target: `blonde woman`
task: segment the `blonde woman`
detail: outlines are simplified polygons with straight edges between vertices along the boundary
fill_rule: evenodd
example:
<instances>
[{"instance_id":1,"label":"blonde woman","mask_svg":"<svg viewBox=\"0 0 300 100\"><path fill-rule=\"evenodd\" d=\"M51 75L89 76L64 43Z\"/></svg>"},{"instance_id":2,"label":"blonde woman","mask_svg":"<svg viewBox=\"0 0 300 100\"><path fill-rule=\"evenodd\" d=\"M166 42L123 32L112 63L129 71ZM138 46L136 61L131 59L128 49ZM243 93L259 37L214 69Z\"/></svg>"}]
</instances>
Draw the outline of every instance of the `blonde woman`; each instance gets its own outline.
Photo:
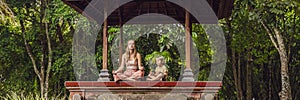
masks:
<instances>
[{"instance_id":1,"label":"blonde woman","mask_svg":"<svg viewBox=\"0 0 300 100\"><path fill-rule=\"evenodd\" d=\"M135 47L135 43L134 40L129 40L127 44L126 52L122 55L121 63L119 68L117 70L113 71L114 80L117 81L124 80L131 81L135 81L143 77L144 73L144 67L142 65L141 60L141 56L137 51ZM124 67L126 67L125 70L126 71L123 71Z\"/></svg>"}]
</instances>

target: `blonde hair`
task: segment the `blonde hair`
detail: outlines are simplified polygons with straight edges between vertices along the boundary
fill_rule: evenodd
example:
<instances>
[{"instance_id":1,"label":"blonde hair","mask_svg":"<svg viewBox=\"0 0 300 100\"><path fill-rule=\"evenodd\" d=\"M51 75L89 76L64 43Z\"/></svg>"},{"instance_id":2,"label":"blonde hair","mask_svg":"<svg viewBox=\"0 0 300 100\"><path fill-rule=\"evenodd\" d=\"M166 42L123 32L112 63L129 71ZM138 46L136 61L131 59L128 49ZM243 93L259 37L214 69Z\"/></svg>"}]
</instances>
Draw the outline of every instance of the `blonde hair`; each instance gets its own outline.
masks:
<instances>
[{"instance_id":1,"label":"blonde hair","mask_svg":"<svg viewBox=\"0 0 300 100\"><path fill-rule=\"evenodd\" d=\"M161 60L164 65L165 63L165 61L163 56L159 56L156 58L156 62L157 60Z\"/></svg>"},{"instance_id":2,"label":"blonde hair","mask_svg":"<svg viewBox=\"0 0 300 100\"><path fill-rule=\"evenodd\" d=\"M130 51L128 45L129 41L133 41L135 44L135 41L133 40L129 40L127 43L127 47L125 53L125 58L126 64L130 58L130 54L131 56ZM134 60L135 60L137 59L136 55L137 57L137 51L135 47L135 45L133 50Z\"/></svg>"}]
</instances>

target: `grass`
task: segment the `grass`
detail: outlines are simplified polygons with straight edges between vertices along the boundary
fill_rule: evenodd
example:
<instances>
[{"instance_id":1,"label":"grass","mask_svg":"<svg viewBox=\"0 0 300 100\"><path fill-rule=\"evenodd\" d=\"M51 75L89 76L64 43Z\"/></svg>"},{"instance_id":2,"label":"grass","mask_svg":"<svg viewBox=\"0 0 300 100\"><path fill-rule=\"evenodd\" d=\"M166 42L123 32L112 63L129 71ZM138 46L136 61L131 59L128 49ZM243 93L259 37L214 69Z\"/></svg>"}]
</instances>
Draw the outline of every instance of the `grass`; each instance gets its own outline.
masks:
<instances>
[{"instance_id":1,"label":"grass","mask_svg":"<svg viewBox=\"0 0 300 100\"><path fill-rule=\"evenodd\" d=\"M17 93L12 91L10 92L3 97L0 97L1 100L45 100L45 98L42 98L39 93L26 93L26 96L23 92L21 93ZM59 97L59 95L57 96L48 97L48 100L66 100L66 97Z\"/></svg>"}]
</instances>

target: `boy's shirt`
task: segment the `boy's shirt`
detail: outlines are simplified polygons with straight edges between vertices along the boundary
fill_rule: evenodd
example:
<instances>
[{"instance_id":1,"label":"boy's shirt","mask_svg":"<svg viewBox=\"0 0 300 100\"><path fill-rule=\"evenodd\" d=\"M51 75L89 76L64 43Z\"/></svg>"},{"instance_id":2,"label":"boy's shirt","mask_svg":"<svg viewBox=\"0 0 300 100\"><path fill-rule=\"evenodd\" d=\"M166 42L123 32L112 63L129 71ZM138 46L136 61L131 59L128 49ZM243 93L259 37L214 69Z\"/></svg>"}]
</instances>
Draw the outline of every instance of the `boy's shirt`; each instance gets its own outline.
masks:
<instances>
[{"instance_id":1,"label":"boy's shirt","mask_svg":"<svg viewBox=\"0 0 300 100\"><path fill-rule=\"evenodd\" d=\"M163 73L167 72L167 70L166 66L162 65L164 66L160 67L157 66L155 70L155 74Z\"/></svg>"}]
</instances>

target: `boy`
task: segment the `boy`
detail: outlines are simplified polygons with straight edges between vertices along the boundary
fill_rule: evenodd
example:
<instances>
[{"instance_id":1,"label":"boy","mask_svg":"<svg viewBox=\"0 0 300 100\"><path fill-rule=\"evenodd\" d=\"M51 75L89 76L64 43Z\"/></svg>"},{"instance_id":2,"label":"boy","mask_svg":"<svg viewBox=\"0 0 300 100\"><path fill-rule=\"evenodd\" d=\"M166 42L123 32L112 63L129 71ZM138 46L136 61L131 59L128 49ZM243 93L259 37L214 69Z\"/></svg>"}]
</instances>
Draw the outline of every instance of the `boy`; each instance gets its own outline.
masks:
<instances>
[{"instance_id":1,"label":"boy","mask_svg":"<svg viewBox=\"0 0 300 100\"><path fill-rule=\"evenodd\" d=\"M165 64L164 57L161 56L156 58L156 63L157 67L155 68L155 72L151 71L148 76L147 80L150 81L163 81L165 77L166 77L168 72L167 67L163 64Z\"/></svg>"}]
</instances>

